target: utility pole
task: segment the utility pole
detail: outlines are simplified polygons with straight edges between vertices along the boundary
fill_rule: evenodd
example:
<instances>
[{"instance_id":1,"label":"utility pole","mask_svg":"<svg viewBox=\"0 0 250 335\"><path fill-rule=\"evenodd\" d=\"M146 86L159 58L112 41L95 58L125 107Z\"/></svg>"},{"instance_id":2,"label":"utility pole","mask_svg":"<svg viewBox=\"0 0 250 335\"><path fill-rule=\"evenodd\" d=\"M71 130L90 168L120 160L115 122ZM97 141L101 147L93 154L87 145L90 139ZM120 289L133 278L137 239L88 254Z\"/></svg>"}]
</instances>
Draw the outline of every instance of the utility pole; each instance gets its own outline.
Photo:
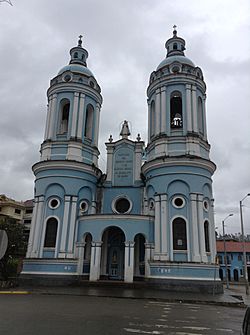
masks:
<instances>
[{"instance_id":1,"label":"utility pole","mask_svg":"<svg viewBox=\"0 0 250 335\"><path fill-rule=\"evenodd\" d=\"M222 221L223 234L224 248L224 256L225 268L226 284L226 288L229 289L228 271L227 255L226 248L225 231L225 223L226 219L234 215L232 213L230 214L223 220Z\"/></svg>"},{"instance_id":2,"label":"utility pole","mask_svg":"<svg viewBox=\"0 0 250 335\"><path fill-rule=\"evenodd\" d=\"M250 193L248 193L240 202L240 213L241 229L242 241L243 253L244 277L246 289L246 294L249 295L249 289L248 274L247 265L246 252L245 243L244 232L243 217L243 213L242 209L243 205L243 201L244 201L246 197L250 196Z\"/></svg>"}]
</instances>

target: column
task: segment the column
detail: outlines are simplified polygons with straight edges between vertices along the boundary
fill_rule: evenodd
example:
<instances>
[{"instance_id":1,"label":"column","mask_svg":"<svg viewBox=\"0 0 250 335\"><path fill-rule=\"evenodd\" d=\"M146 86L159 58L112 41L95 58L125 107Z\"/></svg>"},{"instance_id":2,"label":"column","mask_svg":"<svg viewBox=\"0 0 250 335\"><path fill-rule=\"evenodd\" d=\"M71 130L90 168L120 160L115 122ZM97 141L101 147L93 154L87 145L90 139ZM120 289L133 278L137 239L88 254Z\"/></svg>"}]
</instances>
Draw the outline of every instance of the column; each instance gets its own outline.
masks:
<instances>
[{"instance_id":1,"label":"column","mask_svg":"<svg viewBox=\"0 0 250 335\"><path fill-rule=\"evenodd\" d=\"M198 216L199 232L200 246L201 258L202 262L207 262L207 257L205 247L205 239L204 228L203 209L203 196L202 194L198 194L197 196L198 204Z\"/></svg>"},{"instance_id":2,"label":"column","mask_svg":"<svg viewBox=\"0 0 250 335\"><path fill-rule=\"evenodd\" d=\"M203 115L204 131L204 136L206 140L207 138L207 131L206 116L206 96L204 95L202 100L203 104L203 109L202 107Z\"/></svg>"},{"instance_id":3,"label":"column","mask_svg":"<svg viewBox=\"0 0 250 335\"><path fill-rule=\"evenodd\" d=\"M151 131L151 127L152 129L151 122L151 106L149 100L147 101L148 105L148 143L150 143L151 139L151 134L152 136Z\"/></svg>"},{"instance_id":4,"label":"column","mask_svg":"<svg viewBox=\"0 0 250 335\"><path fill-rule=\"evenodd\" d=\"M61 240L60 245L59 254L59 258L65 258L66 256L66 242L68 227L69 218L70 200L71 197L69 196L65 196L64 199L64 212L62 226Z\"/></svg>"},{"instance_id":5,"label":"column","mask_svg":"<svg viewBox=\"0 0 250 335\"><path fill-rule=\"evenodd\" d=\"M46 123L45 130L44 139L45 141L48 137L49 126L50 122L51 112L51 97L49 97L48 100L47 110L46 119Z\"/></svg>"},{"instance_id":6,"label":"column","mask_svg":"<svg viewBox=\"0 0 250 335\"><path fill-rule=\"evenodd\" d=\"M153 260L153 247L152 243L145 243L145 277L149 277L150 275L150 261Z\"/></svg>"},{"instance_id":7,"label":"column","mask_svg":"<svg viewBox=\"0 0 250 335\"><path fill-rule=\"evenodd\" d=\"M83 273L83 264L84 258L83 260L84 254L85 242L77 242L76 247L78 251L78 258L77 271L78 275L82 275Z\"/></svg>"},{"instance_id":8,"label":"column","mask_svg":"<svg viewBox=\"0 0 250 335\"><path fill-rule=\"evenodd\" d=\"M82 93L80 94L79 109L78 123L77 128L77 138L82 139L83 131L83 120L84 110L85 94Z\"/></svg>"},{"instance_id":9,"label":"column","mask_svg":"<svg viewBox=\"0 0 250 335\"><path fill-rule=\"evenodd\" d=\"M186 84L186 108L187 126L187 132L192 132L192 112L191 95L191 86L190 84Z\"/></svg>"},{"instance_id":10,"label":"column","mask_svg":"<svg viewBox=\"0 0 250 335\"><path fill-rule=\"evenodd\" d=\"M160 110L161 96L160 89L158 89L156 90L155 107L155 135L159 135L160 131Z\"/></svg>"},{"instance_id":11,"label":"column","mask_svg":"<svg viewBox=\"0 0 250 335\"><path fill-rule=\"evenodd\" d=\"M76 209L77 203L77 197L72 196L71 207L71 211L69 225L68 244L68 249L66 257L69 258L73 258L74 237L76 222L76 213L77 207Z\"/></svg>"},{"instance_id":12,"label":"column","mask_svg":"<svg viewBox=\"0 0 250 335\"><path fill-rule=\"evenodd\" d=\"M216 251L216 239L215 232L214 215L214 199L211 199L210 204L211 208L209 208L209 237L210 243L211 261L213 263L215 263Z\"/></svg>"},{"instance_id":13,"label":"column","mask_svg":"<svg viewBox=\"0 0 250 335\"><path fill-rule=\"evenodd\" d=\"M124 268L125 266L124 273L124 281L129 283L133 282L134 268L134 242L128 241L130 242L125 242L125 255Z\"/></svg>"},{"instance_id":14,"label":"column","mask_svg":"<svg viewBox=\"0 0 250 335\"><path fill-rule=\"evenodd\" d=\"M49 128L48 133L48 138L51 139L54 135L55 124L56 122L55 120L56 112L57 94L53 94L51 102L50 117L48 127Z\"/></svg>"},{"instance_id":15,"label":"column","mask_svg":"<svg viewBox=\"0 0 250 335\"><path fill-rule=\"evenodd\" d=\"M195 262L199 262L201 261L199 243L199 232L198 221L197 202L197 194L193 193L190 194L191 206L191 217L192 223L191 227L192 241L192 249L193 247L192 254L192 258L191 260Z\"/></svg>"},{"instance_id":16,"label":"column","mask_svg":"<svg viewBox=\"0 0 250 335\"><path fill-rule=\"evenodd\" d=\"M94 144L97 148L98 146L99 130L100 114L100 105L98 102L96 105L95 115L95 119L94 126L95 124L94 135Z\"/></svg>"},{"instance_id":17,"label":"column","mask_svg":"<svg viewBox=\"0 0 250 335\"><path fill-rule=\"evenodd\" d=\"M169 259L168 254L167 237L168 239L167 232L167 216L168 218L167 211L167 196L166 194L162 194L160 197L161 201L161 207L160 205L161 211L161 251L160 249L161 253L160 259L164 261Z\"/></svg>"},{"instance_id":18,"label":"column","mask_svg":"<svg viewBox=\"0 0 250 335\"><path fill-rule=\"evenodd\" d=\"M92 242L91 252L91 256L90 273L89 280L91 281L95 281L99 280L100 274L100 270L101 252L101 248L102 242Z\"/></svg>"},{"instance_id":19,"label":"column","mask_svg":"<svg viewBox=\"0 0 250 335\"><path fill-rule=\"evenodd\" d=\"M160 222L160 197L161 196L157 195L155 197L155 220L154 224L155 250L154 260L158 260L160 259L159 256L160 250L161 238L160 233L161 235Z\"/></svg>"},{"instance_id":20,"label":"column","mask_svg":"<svg viewBox=\"0 0 250 335\"><path fill-rule=\"evenodd\" d=\"M74 138L75 136L76 138L76 134L77 118L78 108L79 98L79 94L80 93L76 92L74 94L73 106L72 121L71 128L71 132L70 136Z\"/></svg>"},{"instance_id":21,"label":"column","mask_svg":"<svg viewBox=\"0 0 250 335\"><path fill-rule=\"evenodd\" d=\"M31 255L34 239L34 234L36 227L37 217L38 201L38 197L35 197L34 202L34 207L32 216L31 227L29 235L28 247L26 257L29 258L31 257Z\"/></svg>"},{"instance_id":22,"label":"column","mask_svg":"<svg viewBox=\"0 0 250 335\"><path fill-rule=\"evenodd\" d=\"M39 257L39 253L40 247L42 250L42 246L40 246L41 241L42 229L45 223L43 219L43 212L44 198L45 197L42 196L38 197L38 202L36 219L34 235L33 246L31 254L31 258L37 258Z\"/></svg>"},{"instance_id":23,"label":"column","mask_svg":"<svg viewBox=\"0 0 250 335\"><path fill-rule=\"evenodd\" d=\"M194 132L198 132L198 127L197 110L197 97L196 86L193 85L192 88L192 106L193 122L193 130Z\"/></svg>"},{"instance_id":24,"label":"column","mask_svg":"<svg viewBox=\"0 0 250 335\"><path fill-rule=\"evenodd\" d=\"M92 200L91 207L91 214L96 214L96 201L94 200Z\"/></svg>"},{"instance_id":25,"label":"column","mask_svg":"<svg viewBox=\"0 0 250 335\"><path fill-rule=\"evenodd\" d=\"M113 176L112 169L113 153L113 146L111 147L107 146L107 165L106 169L107 179L105 180L110 181L112 180L112 174Z\"/></svg>"},{"instance_id":26,"label":"column","mask_svg":"<svg viewBox=\"0 0 250 335\"><path fill-rule=\"evenodd\" d=\"M165 86L161 88L161 129L161 133L167 134L167 125L166 116L167 112L166 107L166 88Z\"/></svg>"}]
</instances>

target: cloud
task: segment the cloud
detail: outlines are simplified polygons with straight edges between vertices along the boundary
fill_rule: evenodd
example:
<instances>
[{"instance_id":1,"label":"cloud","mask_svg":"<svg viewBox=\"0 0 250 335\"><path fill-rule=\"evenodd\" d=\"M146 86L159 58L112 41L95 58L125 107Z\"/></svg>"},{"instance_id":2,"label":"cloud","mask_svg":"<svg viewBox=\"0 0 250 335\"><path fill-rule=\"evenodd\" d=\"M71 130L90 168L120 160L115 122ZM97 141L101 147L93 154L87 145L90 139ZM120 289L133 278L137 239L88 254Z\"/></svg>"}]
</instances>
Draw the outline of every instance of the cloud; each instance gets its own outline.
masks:
<instances>
[{"instance_id":1,"label":"cloud","mask_svg":"<svg viewBox=\"0 0 250 335\"><path fill-rule=\"evenodd\" d=\"M31 167L34 162L39 160L39 148L43 138L47 105L46 93L50 79L56 75L60 68L69 62L69 49L75 45L79 34L83 34L84 45L89 52L88 65L95 75L101 87L104 100L101 112L100 135L99 139L101 153L100 166L105 169L106 152L104 143L111 133L115 140L119 138L119 124L126 119L132 124L132 138L136 138L138 132L147 142L147 103L146 90L150 74L166 56L164 45L166 40L171 37L173 24L177 24L178 35L186 39L186 55L202 68L207 86L207 116L208 136L211 146L211 159L218 165L214 178L214 187L216 219L227 215L231 208L236 211L240 199L250 191L249 168L249 126L250 56L250 3L246 0L241 0L240 4L232 0L210 1L182 0L177 2L144 0L113 1L81 0L68 1L64 0L13 1L13 6L0 4L0 41L1 45L0 60L1 83L0 88L0 156L3 162L0 168L1 175L0 190L13 198L24 199L33 197L33 178ZM245 207L246 229L250 232L249 210ZM231 219L236 230L238 218L235 216Z\"/></svg>"}]
</instances>

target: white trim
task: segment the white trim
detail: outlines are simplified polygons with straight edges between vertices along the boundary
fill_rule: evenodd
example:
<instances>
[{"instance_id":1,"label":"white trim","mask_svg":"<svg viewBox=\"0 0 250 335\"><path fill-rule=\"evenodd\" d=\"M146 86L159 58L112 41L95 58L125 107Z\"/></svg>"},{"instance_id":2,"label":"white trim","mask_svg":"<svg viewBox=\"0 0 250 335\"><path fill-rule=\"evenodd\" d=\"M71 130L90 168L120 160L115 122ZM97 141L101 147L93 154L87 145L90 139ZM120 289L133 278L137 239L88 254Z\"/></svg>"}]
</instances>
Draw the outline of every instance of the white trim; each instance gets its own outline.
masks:
<instances>
[{"instance_id":1,"label":"white trim","mask_svg":"<svg viewBox=\"0 0 250 335\"><path fill-rule=\"evenodd\" d=\"M61 203L60 199L57 197L53 197L49 199L48 203L48 207L53 210L59 207ZM51 203L54 199L55 200L58 202L56 206L54 207L52 207Z\"/></svg>"},{"instance_id":2,"label":"white trim","mask_svg":"<svg viewBox=\"0 0 250 335\"><path fill-rule=\"evenodd\" d=\"M131 200L127 195L123 194L119 195L113 199L111 206L112 207L112 211L116 214L121 215L125 215L130 213L132 209L133 205L132 201ZM122 200L120 199L126 199L129 203L129 209L125 212L124 213L118 212L115 206L118 200Z\"/></svg>"},{"instance_id":3,"label":"white trim","mask_svg":"<svg viewBox=\"0 0 250 335\"><path fill-rule=\"evenodd\" d=\"M58 244L59 238L60 220L58 216L54 215L51 215L47 217L43 220L43 223L42 236L41 240L39 256L41 258L43 257L44 247L45 234L47 225L47 221L51 218L55 218L56 219L58 223L57 230L56 243L54 249L55 251L54 258L57 258L58 250L59 245Z\"/></svg>"},{"instance_id":4,"label":"white trim","mask_svg":"<svg viewBox=\"0 0 250 335\"><path fill-rule=\"evenodd\" d=\"M181 195L177 195L173 197L171 202L174 208L175 207L176 209L180 209L184 207L185 207L186 203L186 202L185 198ZM181 206L177 206L175 203L176 198L177 199L181 199L183 202Z\"/></svg>"}]
</instances>

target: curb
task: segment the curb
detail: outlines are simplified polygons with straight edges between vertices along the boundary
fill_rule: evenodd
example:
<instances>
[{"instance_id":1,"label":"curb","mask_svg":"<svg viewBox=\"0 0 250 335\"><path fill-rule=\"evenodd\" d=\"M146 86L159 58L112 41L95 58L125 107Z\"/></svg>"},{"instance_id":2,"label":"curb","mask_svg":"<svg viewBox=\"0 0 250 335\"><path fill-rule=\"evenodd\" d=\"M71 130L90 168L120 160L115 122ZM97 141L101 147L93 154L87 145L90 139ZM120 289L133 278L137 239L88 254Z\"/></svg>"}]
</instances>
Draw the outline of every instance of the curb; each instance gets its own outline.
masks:
<instances>
[{"instance_id":1,"label":"curb","mask_svg":"<svg viewBox=\"0 0 250 335\"><path fill-rule=\"evenodd\" d=\"M207 300L186 299L174 298L147 297L135 296L128 296L101 294L102 293L96 294L87 293L61 292L39 291L34 290L34 291L30 290L32 291L16 291L19 292L27 292L23 294L28 294L54 296L77 296L103 298L125 299L138 300L144 300L161 301L173 303L181 303L196 304L200 304L204 305L205 304L221 306L229 307L233 307L246 308L247 306L244 302L243 300L236 302L217 301Z\"/></svg>"}]
</instances>

